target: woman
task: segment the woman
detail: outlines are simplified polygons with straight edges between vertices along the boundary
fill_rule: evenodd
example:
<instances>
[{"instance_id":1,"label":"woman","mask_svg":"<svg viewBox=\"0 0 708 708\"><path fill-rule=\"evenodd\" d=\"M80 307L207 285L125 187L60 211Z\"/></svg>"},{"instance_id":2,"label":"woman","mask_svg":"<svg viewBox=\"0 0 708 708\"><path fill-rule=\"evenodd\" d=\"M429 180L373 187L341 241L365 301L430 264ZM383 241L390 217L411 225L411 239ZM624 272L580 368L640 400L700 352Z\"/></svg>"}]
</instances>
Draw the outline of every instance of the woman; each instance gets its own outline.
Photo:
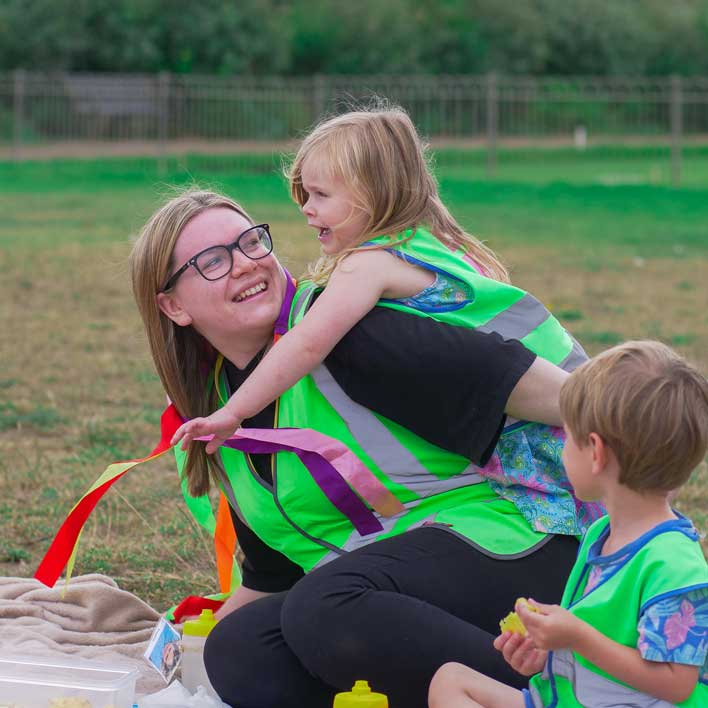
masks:
<instances>
[{"instance_id":1,"label":"woman","mask_svg":"<svg viewBox=\"0 0 708 708\"><path fill-rule=\"evenodd\" d=\"M523 681L491 646L499 621L520 594L556 602L575 557L577 542L572 536L553 536L533 531L513 504L497 497L469 462L486 463L504 426L504 410L515 417L558 423L557 392L565 375L515 342L377 306L342 340L322 366L291 389L272 406L245 423L244 428L280 429L243 444L242 450L223 448L209 461L201 444L193 445L183 466L192 495L206 492L211 477L226 493L245 558L243 582L220 611L220 621L208 639L204 657L211 682L224 700L240 707L330 706L334 692L348 689L356 678L366 678L396 706L425 706L429 680L441 664L456 660L518 687ZM241 384L280 331L296 322L318 294L306 284L296 289L273 254L268 228L257 226L237 204L222 195L196 191L176 198L160 209L145 226L131 256L133 286L156 366L167 393L185 419L207 414ZM331 457L350 478L325 478L309 454L313 449ZM296 453L263 454L283 433Z\"/></svg>"}]
</instances>

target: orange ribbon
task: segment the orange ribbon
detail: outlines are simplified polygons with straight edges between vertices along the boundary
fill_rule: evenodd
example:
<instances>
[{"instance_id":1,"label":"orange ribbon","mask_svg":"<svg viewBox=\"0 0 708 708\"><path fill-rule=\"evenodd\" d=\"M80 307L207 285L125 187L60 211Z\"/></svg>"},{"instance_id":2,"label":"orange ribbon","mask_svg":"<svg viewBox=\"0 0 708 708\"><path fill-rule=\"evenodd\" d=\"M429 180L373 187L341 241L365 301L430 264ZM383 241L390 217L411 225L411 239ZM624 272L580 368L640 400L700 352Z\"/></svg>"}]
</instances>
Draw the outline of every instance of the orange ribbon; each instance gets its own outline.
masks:
<instances>
[{"instance_id":1,"label":"orange ribbon","mask_svg":"<svg viewBox=\"0 0 708 708\"><path fill-rule=\"evenodd\" d=\"M67 584L72 573L81 532L88 517L98 502L116 481L136 465L155 459L171 449L170 441L176 430L183 422L172 403L163 412L161 419L161 438L158 444L149 455L143 458L110 464L78 502L74 506L61 526L33 576L49 587L53 587L63 570L67 569ZM214 539L219 581L222 592L228 592L231 588L231 581L236 540L236 536L228 508L228 502L222 493L219 502Z\"/></svg>"}]
</instances>

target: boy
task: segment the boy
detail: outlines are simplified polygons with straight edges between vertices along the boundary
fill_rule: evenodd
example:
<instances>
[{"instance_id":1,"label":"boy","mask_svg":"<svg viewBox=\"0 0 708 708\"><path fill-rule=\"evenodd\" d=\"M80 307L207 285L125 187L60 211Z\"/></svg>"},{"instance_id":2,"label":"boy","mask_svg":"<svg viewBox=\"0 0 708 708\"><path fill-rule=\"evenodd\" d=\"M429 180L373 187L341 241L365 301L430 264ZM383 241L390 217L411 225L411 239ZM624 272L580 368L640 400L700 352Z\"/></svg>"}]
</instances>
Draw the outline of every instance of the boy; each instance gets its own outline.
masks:
<instances>
[{"instance_id":1,"label":"boy","mask_svg":"<svg viewBox=\"0 0 708 708\"><path fill-rule=\"evenodd\" d=\"M602 500L609 513L588 529L559 606L531 602L538 612L532 612L518 601L516 610L528 633L526 637L505 632L494 641L512 667L531 678L528 690L518 691L459 664L446 664L434 676L429 693L430 708L552 708L630 706L660 708L668 705L695 708L708 706L708 675L705 670L708 647L708 568L690 520L671 509L670 500L704 458L708 442L708 381L669 348L657 342L629 342L606 351L578 368L563 385L560 401L567 439L562 460L579 500Z\"/></svg>"}]
</instances>

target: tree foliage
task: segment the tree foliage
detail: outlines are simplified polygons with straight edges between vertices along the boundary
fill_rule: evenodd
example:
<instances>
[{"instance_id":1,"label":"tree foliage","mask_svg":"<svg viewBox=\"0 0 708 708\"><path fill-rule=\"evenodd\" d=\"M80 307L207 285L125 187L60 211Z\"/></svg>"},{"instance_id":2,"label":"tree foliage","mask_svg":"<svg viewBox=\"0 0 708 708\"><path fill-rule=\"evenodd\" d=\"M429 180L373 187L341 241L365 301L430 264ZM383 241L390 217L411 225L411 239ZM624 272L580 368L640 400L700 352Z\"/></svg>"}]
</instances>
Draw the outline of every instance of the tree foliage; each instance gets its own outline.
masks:
<instances>
[{"instance_id":1,"label":"tree foliage","mask_svg":"<svg viewBox=\"0 0 708 708\"><path fill-rule=\"evenodd\" d=\"M680 73L686 75L708 73L708 0L539 0L359 0L350 3L339 0L143 0L0 0L0 71L18 68L41 70L305 75L314 73L345 74L397 73L478 73L631 75Z\"/></svg>"}]
</instances>

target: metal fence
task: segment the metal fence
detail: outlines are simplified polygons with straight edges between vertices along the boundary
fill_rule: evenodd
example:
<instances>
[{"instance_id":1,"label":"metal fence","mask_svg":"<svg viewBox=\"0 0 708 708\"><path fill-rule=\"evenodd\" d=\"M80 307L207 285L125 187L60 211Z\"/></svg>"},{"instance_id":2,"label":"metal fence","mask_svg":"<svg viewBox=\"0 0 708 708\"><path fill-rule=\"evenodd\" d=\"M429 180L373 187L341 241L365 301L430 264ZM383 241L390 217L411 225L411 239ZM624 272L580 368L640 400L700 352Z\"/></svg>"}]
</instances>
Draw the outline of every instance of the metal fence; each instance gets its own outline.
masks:
<instances>
[{"instance_id":1,"label":"metal fence","mask_svg":"<svg viewBox=\"0 0 708 708\"><path fill-rule=\"evenodd\" d=\"M380 95L407 108L421 132L432 140L485 145L489 170L494 171L498 146L505 141L536 140L583 143L589 134L595 142L637 138L671 144L674 182L680 177L680 148L684 138L708 134L708 78L601 78L575 77L543 78L496 76L410 76L221 77L184 75L41 74L17 71L0 75L0 143L16 160L28 156L32 147L58 143L96 141L108 143L139 141L151 144L158 154L167 154L177 141L216 141L232 143L234 149L256 149L298 137L322 116Z\"/></svg>"}]
</instances>

